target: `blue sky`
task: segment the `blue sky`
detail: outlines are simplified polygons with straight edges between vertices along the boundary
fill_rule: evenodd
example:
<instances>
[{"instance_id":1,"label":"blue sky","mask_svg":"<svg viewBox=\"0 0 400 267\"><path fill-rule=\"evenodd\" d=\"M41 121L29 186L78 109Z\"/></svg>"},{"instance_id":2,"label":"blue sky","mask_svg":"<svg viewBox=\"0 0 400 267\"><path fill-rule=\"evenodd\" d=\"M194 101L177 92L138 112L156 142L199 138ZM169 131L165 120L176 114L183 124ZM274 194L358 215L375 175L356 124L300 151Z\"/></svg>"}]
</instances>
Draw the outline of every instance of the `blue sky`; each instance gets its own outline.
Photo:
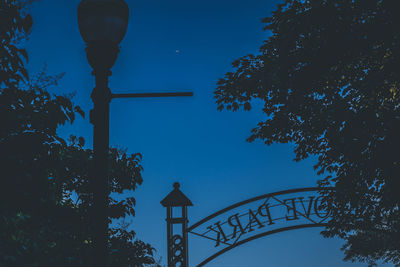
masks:
<instances>
[{"instance_id":1,"label":"blue sky","mask_svg":"<svg viewBox=\"0 0 400 267\"><path fill-rule=\"evenodd\" d=\"M151 0L127 0L131 12L128 30L110 80L110 87L114 93L161 91L194 91L195 96L191 98L161 99L118 99L111 102L110 145L129 149L130 153L139 152L143 154L144 182L135 193L137 203L136 217L131 220L138 238L150 243L157 249L156 255L166 264L166 236L165 211L159 202L171 191L173 182L179 181L183 192L195 203L189 210L190 221L194 222L209 214L236 202L265 193L300 187L315 186L318 179L312 168L314 162L311 158L300 163L293 162L292 145L279 145L266 146L260 141L249 143L245 141L256 124L264 118L258 102L252 112L217 112L213 94L218 79L231 69L231 62L241 56L256 52L268 35L262 28L261 19L269 15L279 1L275 0L219 0L215 1ZM54 93L60 94L76 92L75 101L88 113L92 106L90 96L94 83L84 50L84 45L78 30L76 11L79 0L41 0L33 6L34 28L28 44L30 58L28 66L31 74L40 71L46 63L49 74L67 73ZM321 238L318 229L307 229L282 233L256 240L233 250L207 266L272 266L276 267L289 266L303 267L366 266L342 262L341 240ZM67 137L71 133L85 137L88 146L92 146L92 128L87 119L78 119L72 126L60 128L60 134ZM197 252L209 249L189 239L191 264L200 262Z\"/></svg>"}]
</instances>

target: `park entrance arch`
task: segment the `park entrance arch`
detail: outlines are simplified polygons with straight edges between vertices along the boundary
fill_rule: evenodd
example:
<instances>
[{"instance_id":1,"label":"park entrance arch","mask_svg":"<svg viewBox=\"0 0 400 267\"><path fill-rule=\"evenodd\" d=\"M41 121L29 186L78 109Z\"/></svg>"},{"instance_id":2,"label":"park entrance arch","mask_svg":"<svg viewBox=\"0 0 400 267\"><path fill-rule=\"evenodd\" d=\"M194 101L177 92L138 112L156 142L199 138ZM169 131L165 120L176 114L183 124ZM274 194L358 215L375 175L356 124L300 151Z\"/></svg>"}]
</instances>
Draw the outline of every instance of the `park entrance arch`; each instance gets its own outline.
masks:
<instances>
[{"instance_id":1,"label":"park entrance arch","mask_svg":"<svg viewBox=\"0 0 400 267\"><path fill-rule=\"evenodd\" d=\"M243 244L262 237L286 231L298 229L325 226L330 215L326 208L324 199L320 193L320 188L311 187L293 189L270 193L254 197L234 204L210 215L189 226L188 224L187 207L194 205L180 190L179 183L174 183L174 190L161 201L162 205L167 208L167 249L168 267L189 267L188 237L195 238L201 238L208 241L209 245L213 247L214 251L200 262L191 265L198 266L203 266L219 256Z\"/></svg>"}]
</instances>

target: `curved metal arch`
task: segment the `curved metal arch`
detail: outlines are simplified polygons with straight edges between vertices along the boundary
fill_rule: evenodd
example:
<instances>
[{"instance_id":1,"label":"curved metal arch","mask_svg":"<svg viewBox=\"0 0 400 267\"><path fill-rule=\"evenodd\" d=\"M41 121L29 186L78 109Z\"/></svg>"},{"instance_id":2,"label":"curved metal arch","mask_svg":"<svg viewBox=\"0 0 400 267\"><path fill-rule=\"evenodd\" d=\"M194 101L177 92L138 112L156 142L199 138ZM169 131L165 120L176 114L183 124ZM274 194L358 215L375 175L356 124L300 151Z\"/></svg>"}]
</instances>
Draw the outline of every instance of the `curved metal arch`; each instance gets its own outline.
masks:
<instances>
[{"instance_id":1,"label":"curved metal arch","mask_svg":"<svg viewBox=\"0 0 400 267\"><path fill-rule=\"evenodd\" d=\"M217 257L231 250L232 249L237 247L246 243L262 237L282 232L287 231L305 228L322 227L327 226L324 222L319 224L303 224L285 227L261 233L248 238L240 241L235 244L225 248L212 255L197 265L197 267L201 267L208 263Z\"/></svg>"},{"instance_id":2,"label":"curved metal arch","mask_svg":"<svg viewBox=\"0 0 400 267\"><path fill-rule=\"evenodd\" d=\"M193 224L192 226L188 227L187 231L190 232L199 226L212 219L228 211L243 205L260 200L260 199L282 195L295 193L313 191L319 191L330 190L334 189L330 187L324 188L312 187L309 187L305 188L301 188L285 190L266 194L262 195L242 201L234 204L216 212Z\"/></svg>"},{"instance_id":3,"label":"curved metal arch","mask_svg":"<svg viewBox=\"0 0 400 267\"><path fill-rule=\"evenodd\" d=\"M266 198L270 198L281 195L298 193L305 192L319 191L321 192L335 189L332 187L321 188L319 187L307 187L305 188L301 188L285 190L271 193L265 194L248 199L234 204L218 211L200 220L187 228L187 232L191 232L198 227L203 224L218 216L238 207ZM280 228L264 232L258 234L242 240L227 247L215 253L207 258L197 265L199 267L203 266L216 258L232 249L259 238L270 235L286 231L289 231L298 229L319 227L323 227L328 225L322 221L318 223L299 224Z\"/></svg>"}]
</instances>

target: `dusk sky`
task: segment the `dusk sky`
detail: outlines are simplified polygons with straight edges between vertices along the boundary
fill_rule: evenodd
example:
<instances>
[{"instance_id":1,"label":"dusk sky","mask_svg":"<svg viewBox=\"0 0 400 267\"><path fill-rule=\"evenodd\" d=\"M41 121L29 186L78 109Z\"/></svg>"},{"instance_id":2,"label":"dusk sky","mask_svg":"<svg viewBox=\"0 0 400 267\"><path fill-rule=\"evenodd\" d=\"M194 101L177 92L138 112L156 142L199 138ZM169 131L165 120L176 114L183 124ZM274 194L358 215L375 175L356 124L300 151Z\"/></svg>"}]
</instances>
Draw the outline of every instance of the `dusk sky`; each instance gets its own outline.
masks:
<instances>
[{"instance_id":1,"label":"dusk sky","mask_svg":"<svg viewBox=\"0 0 400 267\"><path fill-rule=\"evenodd\" d=\"M245 142L252 128L265 117L262 113L260 103L255 103L251 112L218 112L213 96L217 80L230 70L232 61L250 53L256 53L269 34L263 30L261 19L271 14L280 0L212 0L194 1L172 0L126 0L130 9L129 26L110 80L110 88L114 93L147 92L194 91L194 97L155 99L114 99L111 104L110 125L110 145L126 149L131 153L140 152L143 156L144 182L134 193L136 200L136 217L132 218L132 226L139 239L149 243L157 250L156 255L166 267L166 233L165 210L159 202L171 191L173 182L180 182L182 191L190 198L195 206L189 208L189 225L208 215L234 203L267 193L294 188L315 186L319 178L313 170L314 159L309 159L298 163L294 162L293 146L289 144L264 145L260 140L252 143ZM77 8L80 0L42 0L33 5L32 13L34 21L33 31L27 44L30 57L28 67L31 76L40 71L46 64L48 74L66 73L53 93L58 94L76 93L73 101L82 107L87 115L85 119L80 118L73 124L60 128L60 134L65 137L73 134L85 137L87 147L92 147L92 126L89 122L88 115L92 105L90 94L95 83L84 50L85 46L78 31ZM319 234L322 228L311 228L280 233L259 239L234 249L213 261L207 266L302 267L366 266L366 264L343 262L342 241L337 239L325 239ZM211 242L208 247L198 242L198 238L189 235L190 267L200 262L208 250L215 245Z\"/></svg>"}]
</instances>

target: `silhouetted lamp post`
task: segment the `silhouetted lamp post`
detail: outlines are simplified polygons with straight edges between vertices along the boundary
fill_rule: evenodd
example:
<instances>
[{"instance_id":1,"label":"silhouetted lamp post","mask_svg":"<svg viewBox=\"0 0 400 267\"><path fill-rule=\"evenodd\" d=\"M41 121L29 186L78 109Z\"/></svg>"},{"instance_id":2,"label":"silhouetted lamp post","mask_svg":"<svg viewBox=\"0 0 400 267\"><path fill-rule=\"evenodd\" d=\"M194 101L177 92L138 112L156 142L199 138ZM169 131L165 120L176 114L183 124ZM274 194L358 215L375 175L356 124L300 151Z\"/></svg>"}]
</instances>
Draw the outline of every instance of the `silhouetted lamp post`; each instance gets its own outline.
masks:
<instances>
[{"instance_id":1,"label":"silhouetted lamp post","mask_svg":"<svg viewBox=\"0 0 400 267\"><path fill-rule=\"evenodd\" d=\"M78 7L78 22L81 35L86 44L86 52L88 61L92 68L96 83L91 96L94 104L94 108L91 112L90 116L90 120L94 127L93 149L94 151L94 167L90 177L90 182L94 198L94 204L92 216L93 224L94 257L93 266L99 267L108 265L107 252L108 220L107 207L108 209L108 173L107 158L109 146L109 107L111 99L118 98L168 97L194 96L192 92L131 93L112 94L108 86L108 78L111 74L110 70L115 63L119 50L119 45L125 35L128 26L129 10L128 5L122 0L82 0Z\"/></svg>"},{"instance_id":2,"label":"silhouetted lamp post","mask_svg":"<svg viewBox=\"0 0 400 267\"><path fill-rule=\"evenodd\" d=\"M128 25L129 9L126 3L122 0L82 0L78 8L78 22L81 35L86 44L87 59L92 68L96 83L91 96L94 104L94 108L90 117L91 122L94 126L93 148L94 152L94 167L90 177L90 182L94 195L94 204L92 218L93 222L94 240L94 251L93 266L107 266L108 259L107 254L108 218L107 214L108 200L108 171L107 160L109 145L109 106L112 95L108 85L108 76L111 75L111 69L115 62L119 51L119 45L125 35Z\"/></svg>"}]
</instances>

